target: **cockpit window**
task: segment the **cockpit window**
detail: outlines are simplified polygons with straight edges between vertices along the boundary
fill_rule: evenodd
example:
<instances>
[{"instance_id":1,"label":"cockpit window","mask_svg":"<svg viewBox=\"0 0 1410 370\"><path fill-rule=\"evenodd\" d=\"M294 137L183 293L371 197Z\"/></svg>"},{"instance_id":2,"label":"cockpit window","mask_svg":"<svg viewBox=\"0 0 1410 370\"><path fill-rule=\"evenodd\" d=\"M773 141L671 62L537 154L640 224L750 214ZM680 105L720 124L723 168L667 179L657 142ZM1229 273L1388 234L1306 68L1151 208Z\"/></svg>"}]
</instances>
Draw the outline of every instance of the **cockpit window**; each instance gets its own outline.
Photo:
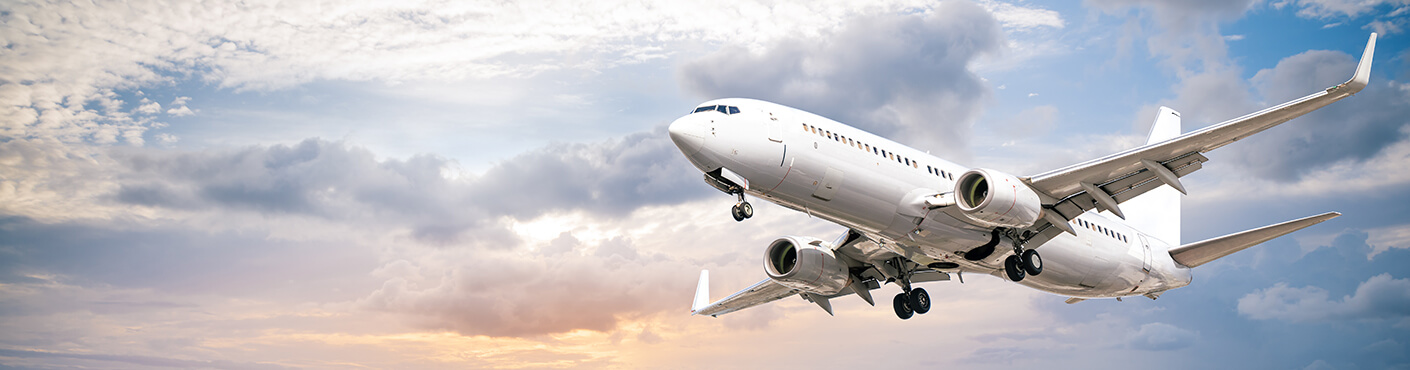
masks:
<instances>
[{"instance_id":1,"label":"cockpit window","mask_svg":"<svg viewBox=\"0 0 1410 370\"><path fill-rule=\"evenodd\" d=\"M716 105L710 105L708 106L702 106L695 109L691 114L712 111L717 111L724 114L737 114L742 112L738 107L734 106Z\"/></svg>"}]
</instances>

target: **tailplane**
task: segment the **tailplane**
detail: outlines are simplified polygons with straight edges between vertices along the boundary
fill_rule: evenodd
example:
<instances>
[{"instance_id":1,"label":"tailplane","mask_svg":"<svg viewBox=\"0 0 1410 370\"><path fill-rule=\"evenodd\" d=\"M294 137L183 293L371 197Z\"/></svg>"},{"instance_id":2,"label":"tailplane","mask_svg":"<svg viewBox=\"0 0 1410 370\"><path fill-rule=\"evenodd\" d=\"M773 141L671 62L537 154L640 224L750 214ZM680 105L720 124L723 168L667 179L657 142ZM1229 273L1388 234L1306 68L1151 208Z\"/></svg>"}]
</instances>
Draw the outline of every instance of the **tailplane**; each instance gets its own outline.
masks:
<instances>
[{"instance_id":1,"label":"tailplane","mask_svg":"<svg viewBox=\"0 0 1410 370\"><path fill-rule=\"evenodd\" d=\"M1184 266L1192 268L1283 235L1314 225L1341 215L1335 211L1323 214L1254 229L1188 244L1170 249L1169 253L1174 260Z\"/></svg>"},{"instance_id":2,"label":"tailplane","mask_svg":"<svg viewBox=\"0 0 1410 370\"><path fill-rule=\"evenodd\" d=\"M1126 216L1126 223L1149 236L1165 242L1170 245L1180 245L1180 224L1181 210L1180 201L1181 193L1175 189L1168 186L1161 186L1126 202L1120 205ZM1171 108L1162 106L1158 110L1158 114L1151 128L1146 145L1162 142L1179 136L1182 132L1180 114Z\"/></svg>"}]
</instances>

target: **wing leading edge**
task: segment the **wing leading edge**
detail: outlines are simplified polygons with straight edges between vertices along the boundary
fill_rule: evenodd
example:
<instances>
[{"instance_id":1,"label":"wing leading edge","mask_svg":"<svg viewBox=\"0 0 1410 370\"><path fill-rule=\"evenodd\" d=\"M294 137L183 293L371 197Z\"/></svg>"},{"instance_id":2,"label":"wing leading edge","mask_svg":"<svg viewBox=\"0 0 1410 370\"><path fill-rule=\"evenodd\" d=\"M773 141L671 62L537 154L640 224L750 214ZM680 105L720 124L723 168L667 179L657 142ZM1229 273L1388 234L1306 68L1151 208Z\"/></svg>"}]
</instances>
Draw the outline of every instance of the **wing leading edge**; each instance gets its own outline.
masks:
<instances>
[{"instance_id":1,"label":"wing leading edge","mask_svg":"<svg viewBox=\"0 0 1410 370\"><path fill-rule=\"evenodd\" d=\"M1109 210L1114 214L1121 215L1118 204L1166 183L1180 190L1178 179L1201 168L1201 164L1208 160L1203 154L1323 107L1361 91L1368 85L1372 58L1377 35L1372 32L1354 75L1348 81L1301 98L1185 134L1162 142L1150 144L1074 165L1032 176L1028 179L1032 188L1052 198L1045 201L1056 214L1046 218L1052 223L1059 217L1068 221L1090 209Z\"/></svg>"}]
</instances>

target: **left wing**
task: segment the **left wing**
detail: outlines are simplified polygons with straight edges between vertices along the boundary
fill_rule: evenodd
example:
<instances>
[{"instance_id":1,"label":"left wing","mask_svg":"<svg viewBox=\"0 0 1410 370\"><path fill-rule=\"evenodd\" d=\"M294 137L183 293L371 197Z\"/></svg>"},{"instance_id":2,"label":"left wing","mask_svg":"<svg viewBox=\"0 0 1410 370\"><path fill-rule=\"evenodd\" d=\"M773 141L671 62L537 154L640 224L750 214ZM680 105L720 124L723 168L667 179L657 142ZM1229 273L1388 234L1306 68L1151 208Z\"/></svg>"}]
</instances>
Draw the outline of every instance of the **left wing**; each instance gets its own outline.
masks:
<instances>
[{"instance_id":1,"label":"left wing","mask_svg":"<svg viewBox=\"0 0 1410 370\"><path fill-rule=\"evenodd\" d=\"M1118 204L1165 184L1183 192L1178 178L1198 170L1207 159L1203 154L1323 107L1359 92L1368 85L1372 58L1377 35L1372 32L1352 79L1346 82L1292 101L1188 133L1162 142L1150 144L1078 164L1032 176L1027 179L1033 189L1048 197L1045 201L1045 221L1034 227L1040 230L1050 224L1058 228L1047 228L1044 239L1050 238L1062 230L1070 232L1071 228L1066 222L1091 209L1106 210L1124 219Z\"/></svg>"},{"instance_id":2,"label":"left wing","mask_svg":"<svg viewBox=\"0 0 1410 370\"><path fill-rule=\"evenodd\" d=\"M744 290L735 293L718 301L707 304L709 291L708 276L708 270L702 270L692 309L692 315L703 315L716 316L771 302L791 296L798 293L798 291L779 284L768 278Z\"/></svg>"}]
</instances>

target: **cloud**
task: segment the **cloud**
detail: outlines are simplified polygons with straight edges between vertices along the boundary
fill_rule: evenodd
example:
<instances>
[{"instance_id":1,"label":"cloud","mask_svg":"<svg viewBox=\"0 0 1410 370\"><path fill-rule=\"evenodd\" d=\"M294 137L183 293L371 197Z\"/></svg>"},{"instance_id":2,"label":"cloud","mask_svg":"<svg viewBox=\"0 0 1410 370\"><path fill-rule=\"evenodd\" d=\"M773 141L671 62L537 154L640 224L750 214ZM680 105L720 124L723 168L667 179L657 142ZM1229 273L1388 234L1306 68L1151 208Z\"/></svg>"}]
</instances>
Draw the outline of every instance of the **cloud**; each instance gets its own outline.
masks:
<instances>
[{"instance_id":1,"label":"cloud","mask_svg":"<svg viewBox=\"0 0 1410 370\"><path fill-rule=\"evenodd\" d=\"M429 154L404 159L377 160L371 151L341 143L310 139L295 145L254 146L241 149L194 152L140 150L115 150L112 156L122 169L113 174L117 189L108 196L116 203L191 212L229 210L271 215L302 215L337 221L408 227L416 238L435 243L455 243L473 229L477 232L476 240L492 243L511 243L504 238L491 238L501 216L527 220L551 211L586 210L606 217L620 217L645 205L683 202L708 194L698 182L696 171L681 159L662 128L593 144L555 144L511 158L472 178L452 179L445 173L459 171L456 162Z\"/></svg>"},{"instance_id":2,"label":"cloud","mask_svg":"<svg viewBox=\"0 0 1410 370\"><path fill-rule=\"evenodd\" d=\"M1241 315L1260 320L1280 320L1296 322L1339 320L1372 320L1379 319L1400 320L1410 317L1410 279L1395 279L1388 273L1381 273L1360 284L1353 295L1346 296L1339 300L1330 300L1328 290L1313 286L1294 288L1282 283L1249 294L1239 299L1238 310Z\"/></svg>"},{"instance_id":3,"label":"cloud","mask_svg":"<svg viewBox=\"0 0 1410 370\"><path fill-rule=\"evenodd\" d=\"M1292 3L1302 7L1297 13L1300 17L1323 19L1337 17L1344 17L1355 18L1363 14L1370 13L1376 8L1383 5L1398 6L1410 5L1410 2L1403 0L1294 0L1274 5L1280 8Z\"/></svg>"},{"instance_id":4,"label":"cloud","mask_svg":"<svg viewBox=\"0 0 1410 370\"><path fill-rule=\"evenodd\" d=\"M1175 1L1150 0L1093 0L1086 3L1115 15L1134 9L1143 10L1142 16L1152 18L1160 31L1145 39L1150 55L1162 57L1166 66L1172 68L1181 77L1204 72L1216 71L1228 67L1227 48L1224 37L1219 33L1219 23L1239 19L1257 1L1253 0L1226 1L1222 0ZM1141 38L1134 35L1127 35L1122 38L1122 43L1133 43Z\"/></svg>"},{"instance_id":5,"label":"cloud","mask_svg":"<svg viewBox=\"0 0 1410 370\"><path fill-rule=\"evenodd\" d=\"M916 138L954 155L963 155L970 127L991 94L990 88L968 68L977 57L999 52L1004 41L993 15L974 5L962 2L946 2L925 13L867 16L851 20L838 30L825 35L779 39L760 52L738 45L729 45L714 53L687 63L680 68L681 83L689 90L706 97L742 96L775 101L844 121L886 136Z\"/></svg>"},{"instance_id":6,"label":"cloud","mask_svg":"<svg viewBox=\"0 0 1410 370\"><path fill-rule=\"evenodd\" d=\"M1131 348L1150 351L1170 351L1183 349L1192 346L1199 338L1199 333L1184 329L1165 323L1156 322L1141 325L1139 329L1128 338L1128 344Z\"/></svg>"},{"instance_id":7,"label":"cloud","mask_svg":"<svg viewBox=\"0 0 1410 370\"><path fill-rule=\"evenodd\" d=\"M1407 137L1402 132L1410 123L1410 92L1396 88L1400 84L1393 82L1378 82L1374 83L1358 94L1306 115L1277 128L1254 136L1233 147L1243 168L1258 175L1284 181L1293 180L1309 172L1340 161L1365 162ZM1256 90L1271 104L1289 101L1343 82L1350 77L1356 66L1353 56L1338 51L1309 51L1282 59L1274 68L1261 70L1251 79ZM1275 156L1255 154L1275 152L1283 154Z\"/></svg>"},{"instance_id":8,"label":"cloud","mask_svg":"<svg viewBox=\"0 0 1410 370\"><path fill-rule=\"evenodd\" d=\"M745 2L737 7L699 7L694 5L599 1L571 3L451 4L434 1L382 1L347 3L253 3L224 0L177 8L154 0L98 4L51 1L10 4L0 16L6 25L6 53L1 55L0 84L0 132L11 137L54 137L66 142L125 143L142 146L142 133L153 128L151 119L132 116L151 110L120 94L147 87L193 81L228 89L265 91L283 89L318 80L403 82L408 81L454 81L527 76L554 70L593 71L666 57L664 46L697 41L759 44L783 36L818 33L853 15L898 12L913 7L908 0L886 3L867 1L800 5ZM179 103L165 111L174 116L184 116L194 112Z\"/></svg>"},{"instance_id":9,"label":"cloud","mask_svg":"<svg viewBox=\"0 0 1410 370\"><path fill-rule=\"evenodd\" d=\"M362 307L404 314L414 326L440 330L451 330L467 335L512 336L520 337L565 332L577 329L608 331L614 329L621 318L651 314L687 304L691 275L674 273L689 268L662 255L646 260L617 253L599 253L591 256L571 255L560 258L541 258L512 252L502 253L480 251L449 254L458 257L444 261L422 260L413 263L411 273L387 280L382 286L359 302ZM633 249L630 240L614 239L598 244L598 250ZM662 299L679 296L679 300Z\"/></svg>"},{"instance_id":10,"label":"cloud","mask_svg":"<svg viewBox=\"0 0 1410 370\"><path fill-rule=\"evenodd\" d=\"M100 363L119 363L138 366L164 368L200 368L223 369L289 369L289 367L279 365L247 362L195 360L149 356L106 354L76 353L24 350L0 349L0 356L24 359L66 359L92 361Z\"/></svg>"}]
</instances>

